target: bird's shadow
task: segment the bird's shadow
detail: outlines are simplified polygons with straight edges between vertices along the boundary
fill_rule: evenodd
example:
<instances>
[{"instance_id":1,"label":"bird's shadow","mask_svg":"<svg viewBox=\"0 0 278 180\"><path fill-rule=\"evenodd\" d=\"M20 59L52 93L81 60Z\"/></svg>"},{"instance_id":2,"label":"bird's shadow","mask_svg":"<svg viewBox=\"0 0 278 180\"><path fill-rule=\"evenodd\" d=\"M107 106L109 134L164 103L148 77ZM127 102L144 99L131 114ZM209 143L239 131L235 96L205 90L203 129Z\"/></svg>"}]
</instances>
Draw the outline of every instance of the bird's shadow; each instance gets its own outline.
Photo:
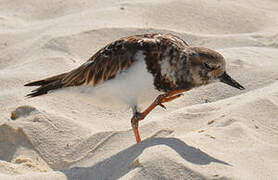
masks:
<instances>
[{"instance_id":1,"label":"bird's shadow","mask_svg":"<svg viewBox=\"0 0 278 180\"><path fill-rule=\"evenodd\" d=\"M128 173L131 169L132 171L131 165L142 152L147 148L158 145L165 145L171 148L177 152L183 159L194 164L203 165L213 162L231 166L229 164L223 161L217 159L209 155L201 150L194 147L188 145L179 139L171 137L172 138L153 138L147 139L138 144L133 145L130 147L108 158L89 167L75 167L67 169L61 171L66 175L69 180L78 179L117 179Z\"/></svg>"}]
</instances>

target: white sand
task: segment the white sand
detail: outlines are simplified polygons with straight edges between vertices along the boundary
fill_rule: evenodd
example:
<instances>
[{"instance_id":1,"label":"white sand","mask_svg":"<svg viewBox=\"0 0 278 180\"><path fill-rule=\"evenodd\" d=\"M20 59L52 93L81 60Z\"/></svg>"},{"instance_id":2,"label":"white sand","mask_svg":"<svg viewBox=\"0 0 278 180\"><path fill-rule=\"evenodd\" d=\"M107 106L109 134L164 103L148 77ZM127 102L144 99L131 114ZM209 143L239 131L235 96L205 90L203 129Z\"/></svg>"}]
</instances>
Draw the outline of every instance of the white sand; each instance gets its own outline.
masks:
<instances>
[{"instance_id":1,"label":"white sand","mask_svg":"<svg viewBox=\"0 0 278 180\"><path fill-rule=\"evenodd\" d=\"M72 0L65 1L47 0L34 1L24 0L3 0L0 4L0 123L0 179L38 179L83 179L213 179L274 180L278 178L278 34L278 2L274 0L232 0L187 0L181 1L167 0L135 1L111 0L80 1ZM158 108L145 120L139 125L143 143L136 144L130 125L131 111L124 107L103 103L78 93L62 91L31 99L23 97L33 88L23 87L25 83L69 70L83 63L100 48L107 43L124 36L150 32L170 32L180 36L192 45L210 47L220 52L226 57L229 74L247 88L243 92L221 83L214 84L187 92L182 98L166 105L168 111Z\"/></svg>"}]
</instances>

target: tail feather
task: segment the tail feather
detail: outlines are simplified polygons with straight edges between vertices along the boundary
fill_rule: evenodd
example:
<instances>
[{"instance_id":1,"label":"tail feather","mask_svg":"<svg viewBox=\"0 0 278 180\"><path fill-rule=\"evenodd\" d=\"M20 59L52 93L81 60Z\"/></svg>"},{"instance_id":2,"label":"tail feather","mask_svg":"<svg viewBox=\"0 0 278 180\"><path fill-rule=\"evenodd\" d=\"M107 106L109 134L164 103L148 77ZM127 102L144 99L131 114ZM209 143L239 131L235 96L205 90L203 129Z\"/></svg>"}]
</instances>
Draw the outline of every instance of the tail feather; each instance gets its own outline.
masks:
<instances>
[{"instance_id":1,"label":"tail feather","mask_svg":"<svg viewBox=\"0 0 278 180\"><path fill-rule=\"evenodd\" d=\"M87 80L89 72L92 70L90 68L93 66L87 66L89 65L85 63L85 64L77 68L72 70L72 71L61 74L44 79L28 83L23 86L39 86L38 88L34 90L29 94L27 94L27 97L34 97L46 94L51 90L53 90L65 87L75 86L79 86L89 81Z\"/></svg>"},{"instance_id":2,"label":"tail feather","mask_svg":"<svg viewBox=\"0 0 278 180\"><path fill-rule=\"evenodd\" d=\"M37 81L36 81L29 83L28 83L23 86L39 86L44 85L49 83L49 81L41 80Z\"/></svg>"},{"instance_id":3,"label":"tail feather","mask_svg":"<svg viewBox=\"0 0 278 180\"><path fill-rule=\"evenodd\" d=\"M46 94L51 90L53 90L58 89L63 87L63 79L66 75L68 73L63 73L65 74L62 74L48 78L41 80L28 83L23 86L41 86L36 89L31 91L31 93L26 95L28 97L34 97L39 96L45 94Z\"/></svg>"},{"instance_id":4,"label":"tail feather","mask_svg":"<svg viewBox=\"0 0 278 180\"><path fill-rule=\"evenodd\" d=\"M41 95L46 94L49 92L47 91L58 89L62 87L62 83L60 81L56 81L58 82L55 82L48 84L42 86L32 91L32 93L25 95L28 97L35 97Z\"/></svg>"},{"instance_id":5,"label":"tail feather","mask_svg":"<svg viewBox=\"0 0 278 180\"><path fill-rule=\"evenodd\" d=\"M65 77L67 73L62 73L64 74L61 74L54 76L41 80L36 81L25 84L24 86L41 86L46 85L55 81L57 81L57 80Z\"/></svg>"}]
</instances>

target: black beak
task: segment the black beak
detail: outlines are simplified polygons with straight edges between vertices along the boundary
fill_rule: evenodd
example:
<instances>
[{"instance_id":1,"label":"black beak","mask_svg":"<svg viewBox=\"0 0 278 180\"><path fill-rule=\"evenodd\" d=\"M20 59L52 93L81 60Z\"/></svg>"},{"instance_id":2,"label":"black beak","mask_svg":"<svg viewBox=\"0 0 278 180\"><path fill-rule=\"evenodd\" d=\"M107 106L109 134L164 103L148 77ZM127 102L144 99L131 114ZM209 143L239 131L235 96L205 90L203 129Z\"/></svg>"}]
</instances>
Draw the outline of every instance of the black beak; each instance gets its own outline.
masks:
<instances>
[{"instance_id":1,"label":"black beak","mask_svg":"<svg viewBox=\"0 0 278 180\"><path fill-rule=\"evenodd\" d=\"M246 89L242 86L228 75L225 71L219 78L221 82L225 83L236 88L241 89L239 90L243 90Z\"/></svg>"}]
</instances>

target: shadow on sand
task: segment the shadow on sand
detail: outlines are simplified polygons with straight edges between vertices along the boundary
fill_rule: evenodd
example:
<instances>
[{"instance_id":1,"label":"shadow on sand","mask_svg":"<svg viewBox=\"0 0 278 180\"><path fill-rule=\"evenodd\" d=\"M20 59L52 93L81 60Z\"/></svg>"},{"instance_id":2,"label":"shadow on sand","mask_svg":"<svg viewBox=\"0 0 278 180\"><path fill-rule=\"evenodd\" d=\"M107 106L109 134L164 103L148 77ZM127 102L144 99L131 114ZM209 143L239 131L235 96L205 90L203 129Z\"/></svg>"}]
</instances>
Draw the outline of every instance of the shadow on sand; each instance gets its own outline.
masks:
<instances>
[{"instance_id":1,"label":"shadow on sand","mask_svg":"<svg viewBox=\"0 0 278 180\"><path fill-rule=\"evenodd\" d=\"M90 167L75 167L61 171L66 175L69 180L80 179L117 179L123 176L133 169L130 166L136 159L146 148L158 145L165 145L171 148L177 152L183 159L194 164L203 165L208 164L212 162L220 163L226 165L230 165L223 161L214 158L199 149L193 147L188 145L182 141L176 138L150 138L152 139L147 139L138 144L133 145L130 147ZM188 172L192 170L186 168ZM201 179L205 176L200 175Z\"/></svg>"}]
</instances>

